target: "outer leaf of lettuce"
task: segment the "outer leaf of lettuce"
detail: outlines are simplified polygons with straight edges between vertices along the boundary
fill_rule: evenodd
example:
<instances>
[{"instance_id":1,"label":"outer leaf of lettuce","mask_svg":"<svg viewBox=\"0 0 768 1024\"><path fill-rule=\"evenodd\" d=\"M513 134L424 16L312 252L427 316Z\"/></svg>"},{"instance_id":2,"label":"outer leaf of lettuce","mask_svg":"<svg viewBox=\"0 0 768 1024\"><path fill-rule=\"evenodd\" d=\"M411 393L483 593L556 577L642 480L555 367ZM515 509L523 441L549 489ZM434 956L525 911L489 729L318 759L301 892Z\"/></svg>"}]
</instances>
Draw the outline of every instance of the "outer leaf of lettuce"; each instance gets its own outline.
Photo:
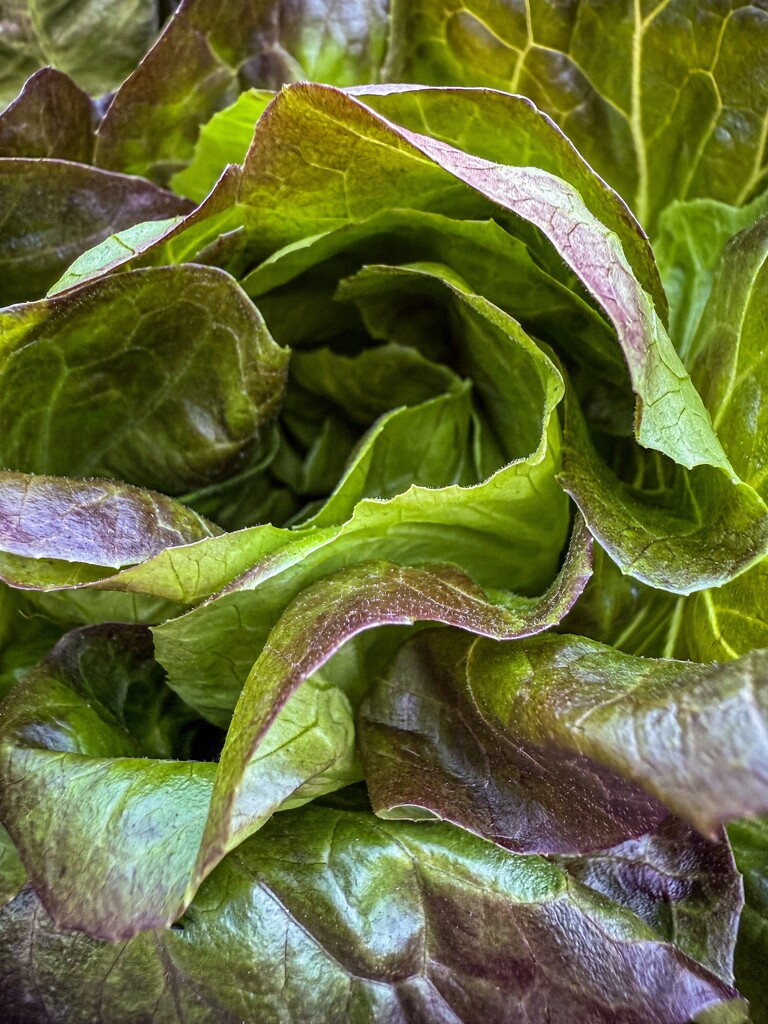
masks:
<instances>
[{"instance_id":1,"label":"outer leaf of lettuce","mask_svg":"<svg viewBox=\"0 0 768 1024\"><path fill-rule=\"evenodd\" d=\"M95 114L90 98L68 76L51 68L43 68L29 78L16 99L0 116L0 157L51 158L86 163L90 162L94 140Z\"/></svg>"},{"instance_id":2,"label":"outer leaf of lettuce","mask_svg":"<svg viewBox=\"0 0 768 1024\"><path fill-rule=\"evenodd\" d=\"M318 5L309 0L234 0L223 6L216 0L185 0L153 48L118 91L99 129L95 160L100 166L146 176L163 184L190 161L199 130L219 110L232 104L240 92L250 87L275 89L287 82L305 79L347 85L377 80L386 42L386 6L383 0L336 0Z\"/></svg>"},{"instance_id":3,"label":"outer leaf of lettuce","mask_svg":"<svg viewBox=\"0 0 768 1024\"><path fill-rule=\"evenodd\" d=\"M65 295L13 308L0 314L0 413L9 425L0 444L0 461L6 468L39 473L111 476L177 494L231 472L259 451L261 430L275 417L281 399L288 354L274 344L257 311L228 276L212 268L187 266L149 269L94 282Z\"/></svg>"},{"instance_id":4,"label":"outer leaf of lettuce","mask_svg":"<svg viewBox=\"0 0 768 1024\"><path fill-rule=\"evenodd\" d=\"M151 42L158 27L157 3L151 0L87 0L83 3L61 5L53 0L36 0L35 4L22 0L8 0L3 9L3 32L0 41L0 106L9 102L27 78L41 67L51 65L73 77L84 89L93 94L105 93L116 87L134 68Z\"/></svg>"},{"instance_id":5,"label":"outer leaf of lettuce","mask_svg":"<svg viewBox=\"0 0 768 1024\"><path fill-rule=\"evenodd\" d=\"M750 1018L753 1024L766 1024L768 1020L768 996L765 985L765 966L768 959L768 820L764 818L734 822L728 830L738 867L744 877L745 905L741 916L735 956L735 967L737 984L750 1003Z\"/></svg>"},{"instance_id":6,"label":"outer leaf of lettuce","mask_svg":"<svg viewBox=\"0 0 768 1024\"><path fill-rule=\"evenodd\" d=\"M384 74L390 80L446 85L485 85L514 93L522 92L553 117L594 168L625 198L644 225L654 232L658 215L671 200L702 196L740 205L765 183L765 134L768 115L768 64L768 14L761 5L742 1L729 5L683 0L654 4L552 3L534 0L525 5L496 4L491 0L470 0L461 6L450 0L394 0L392 17L394 36Z\"/></svg>"},{"instance_id":7,"label":"outer leaf of lettuce","mask_svg":"<svg viewBox=\"0 0 768 1024\"><path fill-rule=\"evenodd\" d=\"M658 933L728 983L733 983L734 946L744 899L743 887L726 835L720 832L713 840L705 838L677 819L670 816L655 832L588 857L570 857L557 860L572 876L619 904L630 908Z\"/></svg>"},{"instance_id":8,"label":"outer leaf of lettuce","mask_svg":"<svg viewBox=\"0 0 768 1024\"><path fill-rule=\"evenodd\" d=\"M556 175L571 184L579 193L588 209L620 239L626 257L638 281L653 300L660 317L665 321L667 304L653 252L644 233L618 195L595 174L569 139L527 97L490 90L422 87L394 85L363 87L349 91L364 103L393 122L414 132L429 136L471 154L499 164L535 166Z\"/></svg>"},{"instance_id":9,"label":"outer leaf of lettuce","mask_svg":"<svg viewBox=\"0 0 768 1024\"><path fill-rule=\"evenodd\" d=\"M0 303L4 305L40 298L75 258L114 232L141 221L165 218L188 211L189 203L142 180L108 172L63 160L18 159L0 159L0 205L5 212L0 238Z\"/></svg>"},{"instance_id":10,"label":"outer leaf of lettuce","mask_svg":"<svg viewBox=\"0 0 768 1024\"><path fill-rule=\"evenodd\" d=\"M216 771L214 762L177 760L195 716L165 687L160 668L153 660L150 634L142 626L96 626L68 634L6 701L1 735L3 791L1 812L35 886L49 912L63 928L77 928L106 939L126 938L144 928L168 925L180 912L198 851ZM259 827L282 804L293 806L357 779L349 703L337 689L318 680L305 687L280 717L253 763L240 805L248 808L232 846Z\"/></svg>"},{"instance_id":11,"label":"outer leaf of lettuce","mask_svg":"<svg viewBox=\"0 0 768 1024\"><path fill-rule=\"evenodd\" d=\"M432 816L455 823L509 850L521 853L578 853L604 849L633 836L641 836L656 827L669 813L639 787L584 756L525 736L520 740L512 731L484 720L463 682L470 647L464 634L442 631L421 643L407 645L397 654L385 677L377 679L361 705L358 722L362 761L369 793L375 813L385 818L419 818Z\"/></svg>"},{"instance_id":12,"label":"outer leaf of lettuce","mask_svg":"<svg viewBox=\"0 0 768 1024\"><path fill-rule=\"evenodd\" d=\"M41 1009L79 1024L98 1014L116 1024L151 1016L161 1024L192 1016L203 1024L235 1021L274 1024L288 1016L366 1024L385 1019L401 1021L549 1021L560 1024L582 1019L602 1024L683 1024L702 1009L734 998L733 989L669 943L635 913L570 877L564 869L540 858L513 856L448 826L381 822L364 812L311 808L280 816L228 858L202 888L194 905L175 929L115 946L54 931L27 888L2 911L2 995L19 1024L40 1020ZM63 957L72 965L65 978L58 977ZM34 970L18 971L22 951Z\"/></svg>"},{"instance_id":13,"label":"outer leaf of lettuce","mask_svg":"<svg viewBox=\"0 0 768 1024\"><path fill-rule=\"evenodd\" d=\"M703 833L712 833L720 824L748 814L762 813L767 802L765 758L768 753L766 719L765 652L756 651L725 665L635 658L584 638L551 636L516 645L497 645L467 638L468 654L466 669L458 668L457 680L470 693L482 716L496 728L508 730L511 739L580 753L634 781ZM417 638L414 643L439 647L440 636Z\"/></svg>"},{"instance_id":14,"label":"outer leaf of lettuce","mask_svg":"<svg viewBox=\"0 0 768 1024\"><path fill-rule=\"evenodd\" d=\"M87 582L111 575L109 571L149 559L170 547L214 536L217 529L192 511L164 496L110 481L81 481L3 472L0 490L0 533L3 545L3 577L14 586L41 589Z\"/></svg>"}]
</instances>

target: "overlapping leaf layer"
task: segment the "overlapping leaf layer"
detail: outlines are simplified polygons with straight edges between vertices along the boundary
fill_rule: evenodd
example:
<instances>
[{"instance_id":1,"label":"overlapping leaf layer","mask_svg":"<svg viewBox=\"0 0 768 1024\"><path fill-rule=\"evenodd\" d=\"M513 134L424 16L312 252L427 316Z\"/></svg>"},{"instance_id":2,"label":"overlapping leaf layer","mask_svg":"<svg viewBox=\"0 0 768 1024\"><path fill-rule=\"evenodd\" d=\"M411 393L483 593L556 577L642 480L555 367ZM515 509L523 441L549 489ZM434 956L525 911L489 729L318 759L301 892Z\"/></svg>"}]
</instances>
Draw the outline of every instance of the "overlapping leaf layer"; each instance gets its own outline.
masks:
<instances>
[{"instance_id":1,"label":"overlapping leaf layer","mask_svg":"<svg viewBox=\"0 0 768 1024\"><path fill-rule=\"evenodd\" d=\"M484 0L184 0L179 4L11 4L0 31L0 436L0 992L10 1022L370 1022L672 1024L768 1020L764 973L768 867L768 450L766 446L768 9L763 2L491 3Z\"/></svg>"}]
</instances>

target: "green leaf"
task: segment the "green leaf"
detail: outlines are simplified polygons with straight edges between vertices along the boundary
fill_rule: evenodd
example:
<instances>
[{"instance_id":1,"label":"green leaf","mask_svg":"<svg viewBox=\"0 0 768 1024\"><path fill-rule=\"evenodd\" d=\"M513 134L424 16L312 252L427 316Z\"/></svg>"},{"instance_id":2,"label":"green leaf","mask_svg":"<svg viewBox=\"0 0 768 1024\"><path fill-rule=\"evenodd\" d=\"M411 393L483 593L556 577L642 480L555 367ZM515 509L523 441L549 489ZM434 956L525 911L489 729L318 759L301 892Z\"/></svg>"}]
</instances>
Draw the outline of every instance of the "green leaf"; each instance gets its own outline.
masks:
<instances>
[{"instance_id":1,"label":"green leaf","mask_svg":"<svg viewBox=\"0 0 768 1024\"><path fill-rule=\"evenodd\" d=\"M34 604L4 584L0 582L0 700L42 659L59 639L65 628L37 609Z\"/></svg>"},{"instance_id":2,"label":"green leaf","mask_svg":"<svg viewBox=\"0 0 768 1024\"><path fill-rule=\"evenodd\" d=\"M99 94L111 91L132 71L150 44L158 28L157 3L152 0L89 0L80 3L63 5L55 0L9 0L3 8L3 32L0 38L0 107L10 102L27 77L42 67L50 65L68 74L87 92Z\"/></svg>"},{"instance_id":3,"label":"green leaf","mask_svg":"<svg viewBox=\"0 0 768 1024\"><path fill-rule=\"evenodd\" d=\"M500 92L467 88L435 88L393 85L356 88L350 91L364 103L391 121L411 131L429 136L468 153L499 164L536 166L565 180L578 191L587 207L602 223L619 237L625 254L637 279L653 300L660 316L665 319L667 304L653 252L646 236L620 198L590 167L570 140L526 97Z\"/></svg>"},{"instance_id":4,"label":"green leaf","mask_svg":"<svg viewBox=\"0 0 768 1024\"><path fill-rule=\"evenodd\" d=\"M191 161L199 129L218 111L233 104L240 92L252 87L275 90L285 83L300 80L328 81L342 86L377 80L386 45L387 27L386 4L381 0L332 0L319 6L307 0L286 4L281 0L255 4L246 0L233 0L224 7L216 0L185 0L151 51L117 93L98 131L95 162L111 169L143 175L163 184Z\"/></svg>"},{"instance_id":5,"label":"green leaf","mask_svg":"<svg viewBox=\"0 0 768 1024\"><path fill-rule=\"evenodd\" d=\"M249 1020L271 1024L285 1017L347 1020L354 1024L398 1017L424 1021L501 1020L520 1010L531 1020L587 1020L608 1024L634 1019L653 1024L683 1024L705 1007L736 998L732 988L669 943L632 910L615 903L542 858L511 855L447 826L380 822L364 812L317 808L281 815L224 861L174 930L114 945L56 931L28 888L0 913L3 956L0 987L7 1009L22 1024L39 1020L42 1007L55 1018L65 1013L77 1024L97 1014L115 1024L154 1015L158 1024L175 1022L180 1012L205 1024ZM17 971L22 949L33 970ZM63 957L71 966L66 976L58 977Z\"/></svg>"},{"instance_id":6,"label":"green leaf","mask_svg":"<svg viewBox=\"0 0 768 1024\"><path fill-rule=\"evenodd\" d=\"M406 625L420 621L435 621L456 625L475 633L507 639L535 634L555 624L577 599L589 575L589 548L585 546L585 530L577 523L566 560L557 579L541 598L509 600L506 606L495 605L465 575L450 567L403 567L383 562L361 563L303 590L287 609L270 634L243 687L222 754L198 864L199 875L205 875L230 848L230 836L238 832L247 813L247 783L251 760L283 705L348 639L377 625Z\"/></svg>"},{"instance_id":7,"label":"green leaf","mask_svg":"<svg viewBox=\"0 0 768 1024\"><path fill-rule=\"evenodd\" d=\"M96 114L89 97L66 75L51 68L43 68L30 77L15 100L0 116L0 157L49 158L89 163L92 155Z\"/></svg>"},{"instance_id":8,"label":"green leaf","mask_svg":"<svg viewBox=\"0 0 768 1024\"><path fill-rule=\"evenodd\" d=\"M107 625L71 632L6 700L0 740L3 793L0 810L37 892L58 924L112 940L129 937L141 929L167 926L182 911L200 880L193 872L217 768L214 762L174 758L196 756L189 748L195 716L164 684L162 671L153 659L150 633L142 627ZM228 841L232 847L261 826L280 806L297 806L319 794L357 780L351 717L347 699L335 688L316 678L289 702L253 761L241 797L241 819Z\"/></svg>"},{"instance_id":9,"label":"green leaf","mask_svg":"<svg viewBox=\"0 0 768 1024\"><path fill-rule=\"evenodd\" d=\"M745 904L741 918L735 956L735 967L737 984L750 1003L750 1018L753 1024L766 1024L768 1020L768 995L765 984L765 965L768 958L768 818L734 822L728 829L738 867L744 876Z\"/></svg>"},{"instance_id":10,"label":"green leaf","mask_svg":"<svg viewBox=\"0 0 768 1024\"><path fill-rule=\"evenodd\" d=\"M275 345L255 308L230 277L214 268L184 266L144 270L96 281L60 296L0 313L0 411L11 427L0 442L0 464L29 473L113 476L172 494L213 481L259 455L261 430L275 417L281 400L288 354Z\"/></svg>"},{"instance_id":11,"label":"green leaf","mask_svg":"<svg viewBox=\"0 0 768 1024\"><path fill-rule=\"evenodd\" d=\"M171 187L180 194L199 203L207 196L228 164L241 164L250 146L256 123L274 96L273 92L261 89L249 89L239 95L234 103L217 113L201 128L189 166L175 174L170 182Z\"/></svg>"},{"instance_id":12,"label":"green leaf","mask_svg":"<svg viewBox=\"0 0 768 1024\"><path fill-rule=\"evenodd\" d=\"M702 6L695 0L674 0L653 4L552 3L534 0L524 6L471 0L461 6L449 0L393 0L393 38L384 75L389 80L443 85L487 86L525 95L552 116L598 173L624 197L644 225L653 233L659 213L673 200L704 196L739 205L765 185L765 135L768 118L768 14L761 5L739 0L735 4Z\"/></svg>"},{"instance_id":13,"label":"green leaf","mask_svg":"<svg viewBox=\"0 0 768 1024\"><path fill-rule=\"evenodd\" d=\"M113 233L141 221L164 218L185 212L190 208L187 202L144 181L61 160L0 159L0 205L5 213L0 235L0 305L40 298L75 258Z\"/></svg>"},{"instance_id":14,"label":"green leaf","mask_svg":"<svg viewBox=\"0 0 768 1024\"><path fill-rule=\"evenodd\" d=\"M763 409L763 395L768 387L768 374L765 367L765 325L768 315L768 215L733 238L723 252L713 279L711 295L701 317L700 328L692 348L692 376L698 387L725 449L741 477L764 496L768 494L768 441L764 440L768 415Z\"/></svg>"},{"instance_id":15,"label":"green leaf","mask_svg":"<svg viewBox=\"0 0 768 1024\"><path fill-rule=\"evenodd\" d=\"M711 199L697 199L686 202L673 202L664 210L659 223L659 233L654 246L670 304L670 335L686 366L690 369L692 348L703 312L710 295L716 266L726 243L735 235L754 224L757 219L768 211L768 195L763 195L746 207L738 208Z\"/></svg>"},{"instance_id":16,"label":"green leaf","mask_svg":"<svg viewBox=\"0 0 768 1024\"><path fill-rule=\"evenodd\" d=\"M596 539L622 570L652 587L683 595L726 583L763 559L768 541L768 514L761 498L750 486L702 464L686 474L679 466L662 465L661 485L648 490L624 482L614 474L596 453L583 416L573 396L567 393L562 472L560 478L565 489L575 500Z\"/></svg>"}]
</instances>

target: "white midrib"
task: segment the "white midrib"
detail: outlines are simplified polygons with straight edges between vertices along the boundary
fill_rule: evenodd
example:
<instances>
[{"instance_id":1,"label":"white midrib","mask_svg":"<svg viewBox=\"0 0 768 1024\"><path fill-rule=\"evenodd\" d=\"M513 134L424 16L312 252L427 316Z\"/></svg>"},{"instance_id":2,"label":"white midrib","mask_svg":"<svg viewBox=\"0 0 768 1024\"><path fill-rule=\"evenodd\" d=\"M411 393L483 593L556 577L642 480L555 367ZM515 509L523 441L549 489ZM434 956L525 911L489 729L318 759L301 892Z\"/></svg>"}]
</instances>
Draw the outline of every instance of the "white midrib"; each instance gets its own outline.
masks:
<instances>
[{"instance_id":1,"label":"white midrib","mask_svg":"<svg viewBox=\"0 0 768 1024\"><path fill-rule=\"evenodd\" d=\"M634 206L635 212L641 224L646 225L648 210L648 178L647 155L642 125L642 43L644 26L640 4L640 0L633 0L634 20L632 47L631 99L630 126L635 151L638 180Z\"/></svg>"}]
</instances>

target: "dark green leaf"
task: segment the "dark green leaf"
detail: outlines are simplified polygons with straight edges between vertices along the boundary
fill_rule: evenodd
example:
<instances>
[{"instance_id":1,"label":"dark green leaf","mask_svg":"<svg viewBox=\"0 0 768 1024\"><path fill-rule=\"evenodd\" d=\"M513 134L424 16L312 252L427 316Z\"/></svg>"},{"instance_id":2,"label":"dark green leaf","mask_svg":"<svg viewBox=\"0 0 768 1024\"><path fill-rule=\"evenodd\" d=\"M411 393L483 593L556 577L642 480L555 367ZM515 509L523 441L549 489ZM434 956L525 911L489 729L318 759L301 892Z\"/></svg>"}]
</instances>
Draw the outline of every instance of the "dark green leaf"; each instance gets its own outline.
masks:
<instances>
[{"instance_id":1,"label":"dark green leaf","mask_svg":"<svg viewBox=\"0 0 768 1024\"><path fill-rule=\"evenodd\" d=\"M261 433L276 415L281 401L288 355L274 344L258 312L230 277L214 268L183 266L137 271L85 285L78 290L0 313L0 414L11 425L0 442L0 465L29 473L112 476L169 493L179 493L227 475L260 455Z\"/></svg>"},{"instance_id":2,"label":"dark green leaf","mask_svg":"<svg viewBox=\"0 0 768 1024\"><path fill-rule=\"evenodd\" d=\"M173 930L115 946L56 932L28 888L0 913L0 994L17 1024L38 1024L42 1013L77 1024L99 1018L112 1024L153 1018L156 1024L175 1024L182 1017L206 1024L276 1024L284 1019L336 1021L363 1024L386 1020L425 1024L485 1021L567 1024L579 1019L595 1024L683 1024L701 1010L736 997L732 988L669 943L636 913L595 892L543 858L513 856L448 826L381 822L366 813L319 808L281 815L229 857L203 887L188 913ZM66 960L70 967L62 978L59 965Z\"/></svg>"},{"instance_id":3,"label":"dark green leaf","mask_svg":"<svg viewBox=\"0 0 768 1024\"><path fill-rule=\"evenodd\" d=\"M768 960L768 818L734 822L728 829L738 867L744 876L745 904L741 919L735 957L736 984L750 1002L750 1017L753 1024L768 1024L768 990L765 983L765 971Z\"/></svg>"},{"instance_id":4,"label":"dark green leaf","mask_svg":"<svg viewBox=\"0 0 768 1024\"><path fill-rule=\"evenodd\" d=\"M0 157L53 158L89 164L92 155L96 115L89 98L67 75L50 68L44 68L31 76L16 99L0 116Z\"/></svg>"}]
</instances>

